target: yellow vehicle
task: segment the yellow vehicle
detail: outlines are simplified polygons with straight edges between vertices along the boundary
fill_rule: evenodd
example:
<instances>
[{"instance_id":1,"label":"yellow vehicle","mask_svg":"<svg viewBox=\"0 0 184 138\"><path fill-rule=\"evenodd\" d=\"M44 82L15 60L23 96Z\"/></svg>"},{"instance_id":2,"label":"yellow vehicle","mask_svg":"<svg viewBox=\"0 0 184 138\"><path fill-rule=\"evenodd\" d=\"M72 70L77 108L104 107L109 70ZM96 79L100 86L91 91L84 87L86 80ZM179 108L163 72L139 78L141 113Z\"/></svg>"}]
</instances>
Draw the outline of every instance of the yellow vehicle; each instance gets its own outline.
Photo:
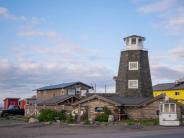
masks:
<instances>
[{"instance_id":1,"label":"yellow vehicle","mask_svg":"<svg viewBox=\"0 0 184 138\"><path fill-rule=\"evenodd\" d=\"M184 79L180 79L173 83L166 83L158 84L154 86L153 87L153 96L155 97L161 94L164 94L169 97L176 100L181 103L184 104Z\"/></svg>"}]
</instances>

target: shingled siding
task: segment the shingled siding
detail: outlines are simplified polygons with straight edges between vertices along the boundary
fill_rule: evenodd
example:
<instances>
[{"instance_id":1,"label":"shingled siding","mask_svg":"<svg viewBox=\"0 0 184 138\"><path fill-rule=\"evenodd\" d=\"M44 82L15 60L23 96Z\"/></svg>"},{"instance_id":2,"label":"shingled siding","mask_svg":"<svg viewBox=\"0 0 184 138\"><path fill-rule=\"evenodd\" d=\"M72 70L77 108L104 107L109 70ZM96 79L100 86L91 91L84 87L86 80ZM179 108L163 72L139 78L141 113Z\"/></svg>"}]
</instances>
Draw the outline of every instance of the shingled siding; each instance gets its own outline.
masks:
<instances>
[{"instance_id":1,"label":"shingled siding","mask_svg":"<svg viewBox=\"0 0 184 138\"><path fill-rule=\"evenodd\" d=\"M37 93L37 99L42 100L48 99L55 96L62 96L67 94L67 89L55 89L51 90L39 91Z\"/></svg>"},{"instance_id":2,"label":"shingled siding","mask_svg":"<svg viewBox=\"0 0 184 138\"><path fill-rule=\"evenodd\" d=\"M145 106L141 107L129 107L125 108L126 113L128 114L129 118L134 119L154 119L158 118L157 111L158 109L159 111L159 105L160 101L158 100L154 102Z\"/></svg>"},{"instance_id":3,"label":"shingled siding","mask_svg":"<svg viewBox=\"0 0 184 138\"><path fill-rule=\"evenodd\" d=\"M149 62L148 55L148 51L140 50L133 50L129 51L122 51L121 54L119 66L118 74L116 82L116 92L121 96L130 97L128 96L145 97L151 97L153 96L152 91L152 84L150 72ZM138 89L132 89L128 88L128 80L138 80ZM129 62L134 62L137 61L138 63L138 70L129 70Z\"/></svg>"},{"instance_id":4,"label":"shingled siding","mask_svg":"<svg viewBox=\"0 0 184 138\"><path fill-rule=\"evenodd\" d=\"M97 114L100 114L96 112L95 113L95 108L98 107L105 107L109 108L113 113L116 108L115 106L109 103L99 99L94 99L92 100L91 100L87 102L81 104L80 106L83 107L88 107L88 116L89 118L94 120L96 118Z\"/></svg>"},{"instance_id":5,"label":"shingled siding","mask_svg":"<svg viewBox=\"0 0 184 138\"><path fill-rule=\"evenodd\" d=\"M65 88L52 89L46 90L38 90L37 93L37 99L42 100L48 99L55 96L59 96L68 95L68 89L73 89L80 88L80 93L79 93L75 95L81 97L81 90L86 90L87 92L89 91L87 87L81 84L78 85L75 85Z\"/></svg>"}]
</instances>

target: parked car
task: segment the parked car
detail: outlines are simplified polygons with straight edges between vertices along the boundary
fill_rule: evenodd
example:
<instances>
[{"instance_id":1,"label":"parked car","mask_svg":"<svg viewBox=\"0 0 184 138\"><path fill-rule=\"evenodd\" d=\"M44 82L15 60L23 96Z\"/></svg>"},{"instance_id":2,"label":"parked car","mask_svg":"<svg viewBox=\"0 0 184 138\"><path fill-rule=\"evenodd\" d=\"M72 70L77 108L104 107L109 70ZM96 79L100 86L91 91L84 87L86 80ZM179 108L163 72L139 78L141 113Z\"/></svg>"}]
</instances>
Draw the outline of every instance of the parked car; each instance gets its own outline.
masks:
<instances>
[{"instance_id":1,"label":"parked car","mask_svg":"<svg viewBox=\"0 0 184 138\"><path fill-rule=\"evenodd\" d=\"M25 112L24 109L20 109L19 107L14 105L10 105L8 109L2 110L0 112L0 116L3 117L11 116L16 115L24 115Z\"/></svg>"}]
</instances>

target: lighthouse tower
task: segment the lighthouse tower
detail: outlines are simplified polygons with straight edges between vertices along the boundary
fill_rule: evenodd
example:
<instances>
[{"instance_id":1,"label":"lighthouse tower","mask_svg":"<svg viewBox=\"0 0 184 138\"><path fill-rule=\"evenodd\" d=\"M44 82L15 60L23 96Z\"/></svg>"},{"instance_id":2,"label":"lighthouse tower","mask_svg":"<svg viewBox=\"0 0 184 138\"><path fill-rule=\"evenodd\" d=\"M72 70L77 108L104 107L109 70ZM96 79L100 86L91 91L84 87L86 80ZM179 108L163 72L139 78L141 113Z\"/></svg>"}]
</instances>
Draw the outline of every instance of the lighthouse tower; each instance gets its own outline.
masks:
<instances>
[{"instance_id":1,"label":"lighthouse tower","mask_svg":"<svg viewBox=\"0 0 184 138\"><path fill-rule=\"evenodd\" d=\"M125 37L124 40L125 44L125 48L121 53L118 75L116 78L116 93L120 95L120 96L131 97L152 97L152 84L150 72L149 62L148 55L148 51L144 49L143 42L144 40L145 42L145 37L134 35L130 35L132 36Z\"/></svg>"}]
</instances>

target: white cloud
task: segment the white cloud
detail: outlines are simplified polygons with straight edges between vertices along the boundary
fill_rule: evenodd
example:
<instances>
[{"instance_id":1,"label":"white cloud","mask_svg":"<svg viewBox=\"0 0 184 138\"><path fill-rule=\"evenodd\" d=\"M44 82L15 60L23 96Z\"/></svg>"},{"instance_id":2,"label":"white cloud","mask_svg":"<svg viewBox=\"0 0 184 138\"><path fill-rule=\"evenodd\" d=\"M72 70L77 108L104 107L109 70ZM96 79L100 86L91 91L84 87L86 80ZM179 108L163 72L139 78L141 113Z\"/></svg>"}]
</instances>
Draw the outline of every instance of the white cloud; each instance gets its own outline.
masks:
<instances>
[{"instance_id":1,"label":"white cloud","mask_svg":"<svg viewBox=\"0 0 184 138\"><path fill-rule=\"evenodd\" d=\"M32 28L30 33L24 33L18 36L25 38L23 39L28 39L33 37L38 38L42 37L45 43L40 43L39 45L29 44L18 45L14 47L13 52L18 56L14 59L14 63L8 63L9 67L5 70L0 73L0 85L3 91L9 94L6 94L2 94L4 97L10 94L13 95L19 92L21 95L28 96L26 93L29 92L33 94L32 90L45 85L55 84L64 82L77 81L81 81L85 82L89 84L96 83L98 88L103 87L106 83L110 88L113 84L112 76L114 75L112 70L110 70L108 66L95 61L92 62L90 57L92 56L95 57L97 52L95 50L91 50L87 48L82 47L64 38L61 33L55 32L54 35L48 35L50 31L46 31L42 30L37 31L37 30ZM48 42L50 45L43 45ZM4 67L6 62L3 62ZM25 31L24 29L20 31Z\"/></svg>"},{"instance_id":2,"label":"white cloud","mask_svg":"<svg viewBox=\"0 0 184 138\"><path fill-rule=\"evenodd\" d=\"M154 0L154 2L150 3L144 4L138 8L139 12L143 13L147 13L147 14L151 13L155 13L162 12L166 11L172 7L176 4L177 0Z\"/></svg>"},{"instance_id":3,"label":"white cloud","mask_svg":"<svg viewBox=\"0 0 184 138\"><path fill-rule=\"evenodd\" d=\"M4 7L0 7L0 17L1 17L12 20L20 20L25 21L28 19L24 16L18 16L14 14L10 13L8 9Z\"/></svg>"},{"instance_id":4,"label":"white cloud","mask_svg":"<svg viewBox=\"0 0 184 138\"><path fill-rule=\"evenodd\" d=\"M184 47L176 47L176 48L169 50L169 55L171 55L171 57L177 60L179 59L183 60L184 58Z\"/></svg>"},{"instance_id":5,"label":"white cloud","mask_svg":"<svg viewBox=\"0 0 184 138\"><path fill-rule=\"evenodd\" d=\"M178 7L177 10L174 11L174 14L167 17L166 16L162 24L166 30L167 29L170 33L171 34L179 34L183 32L184 32L184 13L183 15L184 11L184 6L182 7Z\"/></svg>"},{"instance_id":6,"label":"white cloud","mask_svg":"<svg viewBox=\"0 0 184 138\"><path fill-rule=\"evenodd\" d=\"M5 70L9 68L10 66L10 65L7 59L0 59L0 71L3 70Z\"/></svg>"},{"instance_id":7,"label":"white cloud","mask_svg":"<svg viewBox=\"0 0 184 138\"><path fill-rule=\"evenodd\" d=\"M167 81L172 82L178 79L183 77L184 75L184 71L179 68L175 67L171 67L167 65L168 66L164 65L158 64L156 65L152 65L151 67L152 75L152 79L155 80L156 83L161 82L165 82ZM183 69L184 67L184 66L182 67Z\"/></svg>"},{"instance_id":8,"label":"white cloud","mask_svg":"<svg viewBox=\"0 0 184 138\"><path fill-rule=\"evenodd\" d=\"M44 19L41 18L38 18L38 17L31 17L31 18L27 18L26 16L23 16L23 15L17 15L9 11L10 10L4 7L2 7L0 6L0 18L2 18L2 19L6 19L6 20L21 21L24 24L24 28L26 26L30 27L31 26L37 25L43 23L44 22ZM53 35L53 34L47 34L47 35ZM36 33L36 32L32 32L33 34ZM30 32L30 35L31 35L31 32ZM37 32L39 34L39 32ZM29 34L27 34L28 36ZM25 34L26 35L26 34ZM42 34L41 34L42 35Z\"/></svg>"},{"instance_id":9,"label":"white cloud","mask_svg":"<svg viewBox=\"0 0 184 138\"><path fill-rule=\"evenodd\" d=\"M155 20L153 24L163 29L167 30L167 32L165 33L172 35L176 35L180 34L184 32L184 2L179 0L154 0L152 1L139 1L135 3L134 3L137 7L139 13L142 13L148 15L154 15L151 17L155 19Z\"/></svg>"},{"instance_id":10,"label":"white cloud","mask_svg":"<svg viewBox=\"0 0 184 138\"><path fill-rule=\"evenodd\" d=\"M37 26L43 21L38 18L27 18L23 16L19 16L12 14L7 8L0 7L0 17L5 19L12 20L19 20L23 21L22 27L18 28L17 35L22 38L27 39L31 39L31 43L19 44L15 44L11 52L17 54L11 56L15 57L11 63L8 59L0 59L0 84L1 90L0 95L0 99L11 96L15 97L20 95L24 97L30 96L36 93L31 91L32 90L45 85L55 84L64 82L75 81L82 81L89 84L96 83L98 88L104 87L105 84L112 88L113 82L112 76L114 75L112 70L107 66L98 62L100 60L94 60L94 58L98 56L97 53L103 54L99 52L99 50L90 49L85 47L82 47L77 44L72 42L64 37L60 32L39 29L40 26ZM32 41L36 41L35 43Z\"/></svg>"},{"instance_id":11,"label":"white cloud","mask_svg":"<svg viewBox=\"0 0 184 138\"><path fill-rule=\"evenodd\" d=\"M57 37L57 33L56 32L48 31L34 30L22 30L17 33L17 34L21 36L30 37Z\"/></svg>"},{"instance_id":12,"label":"white cloud","mask_svg":"<svg viewBox=\"0 0 184 138\"><path fill-rule=\"evenodd\" d=\"M150 57L150 62L152 78L154 84L157 83L173 82L178 79L184 77L184 66L183 62L184 56L184 48L180 46L179 46L164 52L164 53L152 55Z\"/></svg>"}]
</instances>

